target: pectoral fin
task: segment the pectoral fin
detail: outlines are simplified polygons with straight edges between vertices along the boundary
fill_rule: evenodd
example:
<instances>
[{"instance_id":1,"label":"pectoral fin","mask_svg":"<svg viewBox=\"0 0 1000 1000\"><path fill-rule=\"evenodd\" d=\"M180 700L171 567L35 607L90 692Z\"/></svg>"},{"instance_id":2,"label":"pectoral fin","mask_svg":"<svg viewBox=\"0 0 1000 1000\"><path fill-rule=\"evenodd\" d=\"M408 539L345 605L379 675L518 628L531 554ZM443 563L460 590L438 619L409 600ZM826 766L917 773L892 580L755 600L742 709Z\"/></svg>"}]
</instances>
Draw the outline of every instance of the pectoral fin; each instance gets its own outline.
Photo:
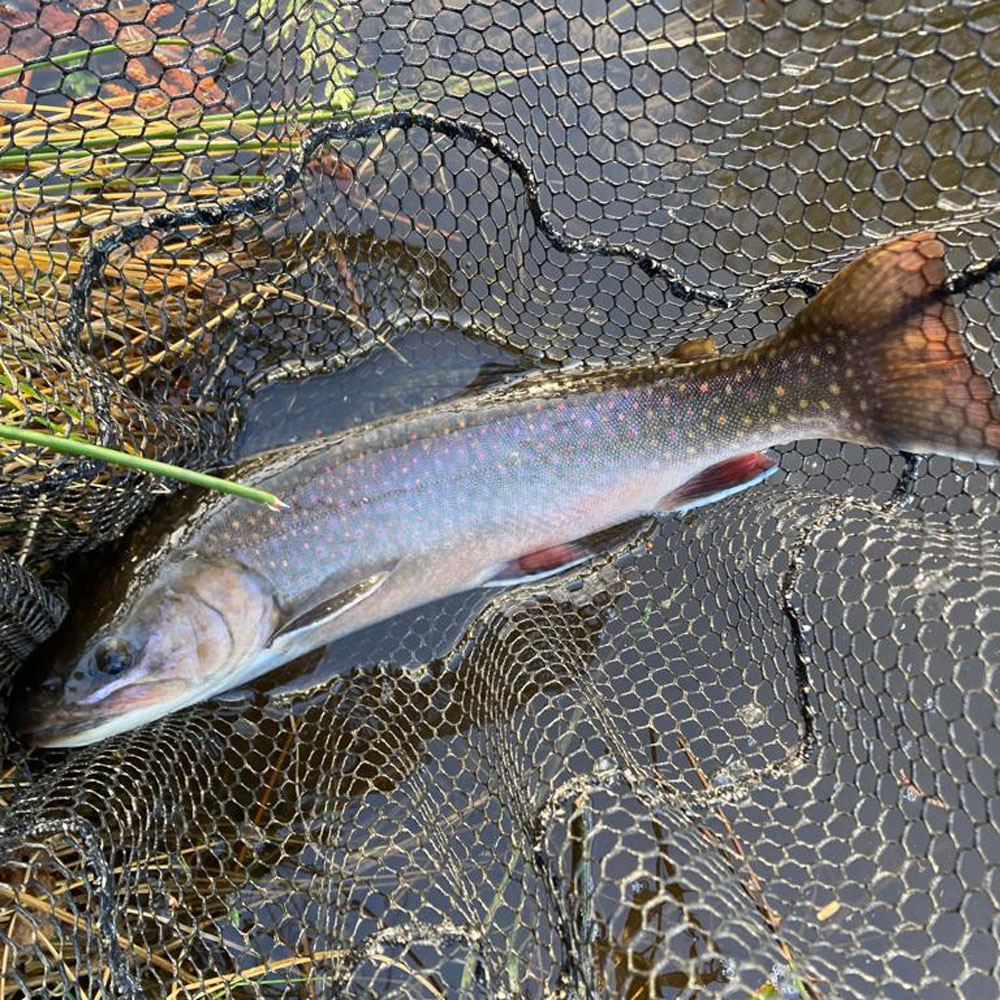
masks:
<instances>
[{"instance_id":1,"label":"pectoral fin","mask_svg":"<svg viewBox=\"0 0 1000 1000\"><path fill-rule=\"evenodd\" d=\"M220 702L240 704L251 701L255 696L255 692L250 687L238 687L214 694L212 697L213 701Z\"/></svg>"},{"instance_id":2,"label":"pectoral fin","mask_svg":"<svg viewBox=\"0 0 1000 1000\"><path fill-rule=\"evenodd\" d=\"M696 508L742 491L762 481L777 470L777 463L765 454L758 452L750 452L710 466L701 471L661 499L657 509L676 512Z\"/></svg>"},{"instance_id":3,"label":"pectoral fin","mask_svg":"<svg viewBox=\"0 0 1000 1000\"><path fill-rule=\"evenodd\" d=\"M323 629L347 611L369 598L383 585L394 567L390 567L379 571L349 586L334 590L320 587L295 606L270 637L268 647L293 642L296 636L305 632Z\"/></svg>"},{"instance_id":4,"label":"pectoral fin","mask_svg":"<svg viewBox=\"0 0 1000 1000\"><path fill-rule=\"evenodd\" d=\"M533 551L500 566L483 582L482 586L507 586L544 579L584 562L593 555L591 549L579 542L570 542Z\"/></svg>"}]
</instances>

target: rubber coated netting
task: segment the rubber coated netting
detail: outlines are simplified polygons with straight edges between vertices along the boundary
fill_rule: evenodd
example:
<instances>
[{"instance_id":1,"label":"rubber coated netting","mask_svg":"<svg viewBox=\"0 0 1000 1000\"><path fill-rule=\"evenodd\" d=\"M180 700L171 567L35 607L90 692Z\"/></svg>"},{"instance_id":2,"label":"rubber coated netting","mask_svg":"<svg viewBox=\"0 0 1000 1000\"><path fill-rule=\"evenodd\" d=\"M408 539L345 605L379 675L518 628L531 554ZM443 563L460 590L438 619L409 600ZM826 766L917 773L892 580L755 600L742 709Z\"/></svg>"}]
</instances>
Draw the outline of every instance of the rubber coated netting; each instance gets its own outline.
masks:
<instances>
[{"instance_id":1,"label":"rubber coated netting","mask_svg":"<svg viewBox=\"0 0 1000 1000\"><path fill-rule=\"evenodd\" d=\"M349 640L240 699L204 704L82 751L29 752L9 741L0 775L0 1000L53 997L749 998L983 1000L999 996L1000 478L982 467L821 441L780 449L782 473L755 490L688 515L633 523L613 536L595 562L535 587L461 595ZM709 335L724 352L773 335L844 262L891 235L932 228L942 236L964 340L994 383L999 357L1000 6L994 3L505 0L9 0L0 7L1 419L198 467L461 392L510 367L630 362ZM0 507L0 655L3 677L62 616L65 556L118 535L166 486L140 475L4 443Z\"/></svg>"}]
</instances>

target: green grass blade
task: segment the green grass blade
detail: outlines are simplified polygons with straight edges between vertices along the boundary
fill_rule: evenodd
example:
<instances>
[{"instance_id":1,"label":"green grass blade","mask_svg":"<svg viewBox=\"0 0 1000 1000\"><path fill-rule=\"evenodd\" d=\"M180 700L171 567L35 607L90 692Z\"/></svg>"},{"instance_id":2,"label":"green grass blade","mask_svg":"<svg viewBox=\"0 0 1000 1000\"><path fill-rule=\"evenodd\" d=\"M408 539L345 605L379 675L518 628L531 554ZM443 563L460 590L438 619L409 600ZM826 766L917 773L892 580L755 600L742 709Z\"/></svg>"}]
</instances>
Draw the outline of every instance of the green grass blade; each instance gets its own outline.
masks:
<instances>
[{"instance_id":1,"label":"green grass blade","mask_svg":"<svg viewBox=\"0 0 1000 1000\"><path fill-rule=\"evenodd\" d=\"M90 57L119 51L128 52L125 48L115 43L108 43L101 45L78 49L43 59L17 64L0 69L0 78L18 75L45 67L60 66L85 61ZM190 40L178 37L156 39L155 46L177 46L193 49L195 44ZM214 44L203 45L205 50L220 56L227 63L244 60Z\"/></svg>"},{"instance_id":2,"label":"green grass blade","mask_svg":"<svg viewBox=\"0 0 1000 1000\"><path fill-rule=\"evenodd\" d=\"M273 510L279 510L287 506L275 495L263 490L166 463L133 455L80 440L47 434L18 427L0 424L0 437L49 449L57 452L99 460L155 475L167 477L192 485L213 489L264 504Z\"/></svg>"}]
</instances>

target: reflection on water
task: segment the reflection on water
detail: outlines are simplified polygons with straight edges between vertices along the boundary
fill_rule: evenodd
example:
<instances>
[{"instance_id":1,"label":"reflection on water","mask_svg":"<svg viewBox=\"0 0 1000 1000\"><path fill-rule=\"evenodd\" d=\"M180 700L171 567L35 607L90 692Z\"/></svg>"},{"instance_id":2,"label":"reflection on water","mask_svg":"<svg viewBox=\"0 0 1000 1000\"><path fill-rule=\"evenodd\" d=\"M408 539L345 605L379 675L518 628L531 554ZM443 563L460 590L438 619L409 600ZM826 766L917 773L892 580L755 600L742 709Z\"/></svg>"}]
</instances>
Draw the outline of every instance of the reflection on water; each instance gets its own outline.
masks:
<instances>
[{"instance_id":1,"label":"reflection on water","mask_svg":"<svg viewBox=\"0 0 1000 1000\"><path fill-rule=\"evenodd\" d=\"M487 340L470 336L440 321L421 324L413 324L393 336L391 347L377 348L361 362L345 370L300 381L273 382L260 388L246 406L243 430L235 446L235 458L243 458L263 450L355 427L389 415L415 410L473 389L485 379L524 369L521 355Z\"/></svg>"}]
</instances>

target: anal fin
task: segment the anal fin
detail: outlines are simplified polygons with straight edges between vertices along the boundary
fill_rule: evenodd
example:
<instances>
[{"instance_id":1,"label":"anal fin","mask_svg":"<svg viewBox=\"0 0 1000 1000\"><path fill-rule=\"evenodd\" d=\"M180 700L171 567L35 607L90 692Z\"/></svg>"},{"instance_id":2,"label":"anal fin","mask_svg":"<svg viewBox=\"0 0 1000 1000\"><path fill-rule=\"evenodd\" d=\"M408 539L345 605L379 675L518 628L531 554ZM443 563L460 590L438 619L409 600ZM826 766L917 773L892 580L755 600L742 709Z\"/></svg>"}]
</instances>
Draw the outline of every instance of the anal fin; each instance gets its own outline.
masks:
<instances>
[{"instance_id":1,"label":"anal fin","mask_svg":"<svg viewBox=\"0 0 1000 1000\"><path fill-rule=\"evenodd\" d=\"M707 467L662 498L658 505L659 510L676 512L696 508L742 491L762 481L777 470L777 463L762 452L750 452Z\"/></svg>"},{"instance_id":2,"label":"anal fin","mask_svg":"<svg viewBox=\"0 0 1000 1000\"><path fill-rule=\"evenodd\" d=\"M570 542L552 546L529 552L500 566L492 572L482 585L499 587L541 580L580 564L591 558L592 550L580 542Z\"/></svg>"}]
</instances>

